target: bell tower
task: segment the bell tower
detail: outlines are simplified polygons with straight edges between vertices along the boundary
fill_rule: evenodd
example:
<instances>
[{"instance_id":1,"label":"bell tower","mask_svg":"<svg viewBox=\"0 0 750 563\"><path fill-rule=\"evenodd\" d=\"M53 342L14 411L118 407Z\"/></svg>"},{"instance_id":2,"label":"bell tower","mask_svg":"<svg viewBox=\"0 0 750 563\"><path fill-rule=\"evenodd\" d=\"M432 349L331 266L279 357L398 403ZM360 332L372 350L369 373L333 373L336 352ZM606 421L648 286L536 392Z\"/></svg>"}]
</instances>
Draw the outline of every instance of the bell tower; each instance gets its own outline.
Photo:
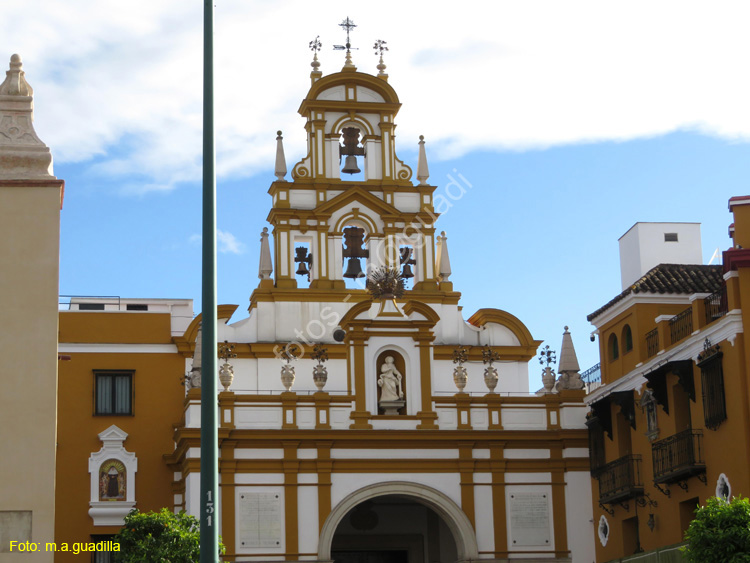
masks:
<instances>
[{"instance_id":1,"label":"bell tower","mask_svg":"<svg viewBox=\"0 0 750 563\"><path fill-rule=\"evenodd\" d=\"M347 29L347 46L335 46L347 52L342 70L323 77L318 59L321 43L317 38L309 44L314 53L311 86L298 111L305 120L308 154L292 167L290 182L287 178L281 134L277 139L276 181L269 188L274 203L267 219L273 228L274 287L278 289L309 289L318 289L345 290L349 279L364 279L368 270L384 266L399 269L413 280L412 291L437 292L439 288L435 263L435 221L438 215L433 208L434 187L425 183L428 177L424 143L420 140L418 186L412 182L412 169L398 158L395 144L396 117L401 106L396 92L388 81L382 54L388 50L384 41L375 42L375 53L380 55L377 76L360 72L352 62L349 32L354 23L348 19L341 25ZM363 280L358 287L364 289Z\"/></svg>"}]
</instances>

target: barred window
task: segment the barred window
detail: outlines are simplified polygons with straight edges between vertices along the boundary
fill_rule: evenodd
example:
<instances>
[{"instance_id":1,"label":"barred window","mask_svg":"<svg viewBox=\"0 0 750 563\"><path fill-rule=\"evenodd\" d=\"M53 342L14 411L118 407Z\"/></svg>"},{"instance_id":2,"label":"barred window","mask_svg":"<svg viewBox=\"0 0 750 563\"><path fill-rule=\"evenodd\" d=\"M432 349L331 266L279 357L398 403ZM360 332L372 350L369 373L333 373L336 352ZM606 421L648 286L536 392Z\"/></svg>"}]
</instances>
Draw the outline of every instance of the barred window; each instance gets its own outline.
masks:
<instances>
[{"instance_id":1,"label":"barred window","mask_svg":"<svg viewBox=\"0 0 750 563\"><path fill-rule=\"evenodd\" d=\"M722 354L718 346L706 349L699 357L698 365L701 371L705 428L716 430L727 417L725 399L722 363Z\"/></svg>"}]
</instances>

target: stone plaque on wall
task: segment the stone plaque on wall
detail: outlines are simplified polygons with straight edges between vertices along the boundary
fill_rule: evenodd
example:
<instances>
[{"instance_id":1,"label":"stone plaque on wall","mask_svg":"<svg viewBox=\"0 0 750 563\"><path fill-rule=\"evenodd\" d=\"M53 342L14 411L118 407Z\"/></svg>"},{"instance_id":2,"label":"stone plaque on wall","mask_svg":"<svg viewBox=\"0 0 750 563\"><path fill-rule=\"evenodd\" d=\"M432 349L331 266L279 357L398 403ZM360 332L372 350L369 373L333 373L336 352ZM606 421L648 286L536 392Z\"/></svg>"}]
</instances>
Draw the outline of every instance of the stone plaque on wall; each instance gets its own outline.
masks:
<instances>
[{"instance_id":1,"label":"stone plaque on wall","mask_svg":"<svg viewBox=\"0 0 750 563\"><path fill-rule=\"evenodd\" d=\"M31 540L32 520L32 511L0 511L0 553L8 553L10 550L10 541L24 542Z\"/></svg>"},{"instance_id":2,"label":"stone plaque on wall","mask_svg":"<svg viewBox=\"0 0 750 563\"><path fill-rule=\"evenodd\" d=\"M282 539L281 518L282 514L280 493L250 493L246 492L239 495L238 504L239 536L239 543L242 548L280 548Z\"/></svg>"},{"instance_id":3,"label":"stone plaque on wall","mask_svg":"<svg viewBox=\"0 0 750 563\"><path fill-rule=\"evenodd\" d=\"M550 494L541 492L514 492L509 495L509 504L512 546L551 546L550 530L549 506Z\"/></svg>"}]
</instances>

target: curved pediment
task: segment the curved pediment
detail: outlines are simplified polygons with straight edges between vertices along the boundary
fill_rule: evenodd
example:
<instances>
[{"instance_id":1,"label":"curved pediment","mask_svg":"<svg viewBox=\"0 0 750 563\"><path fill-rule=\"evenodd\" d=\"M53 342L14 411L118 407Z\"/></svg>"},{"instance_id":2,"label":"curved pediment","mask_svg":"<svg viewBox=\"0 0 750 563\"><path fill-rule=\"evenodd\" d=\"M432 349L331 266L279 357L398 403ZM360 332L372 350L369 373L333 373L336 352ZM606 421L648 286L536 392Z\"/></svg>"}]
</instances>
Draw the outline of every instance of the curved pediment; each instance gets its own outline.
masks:
<instances>
[{"instance_id":1,"label":"curved pediment","mask_svg":"<svg viewBox=\"0 0 750 563\"><path fill-rule=\"evenodd\" d=\"M316 81L309 90L298 111L301 115L306 116L311 107L332 102L369 103L375 103L396 106L389 109L395 113L401 105L394 89L385 80L369 74L349 71L344 71L328 75Z\"/></svg>"},{"instance_id":2,"label":"curved pediment","mask_svg":"<svg viewBox=\"0 0 750 563\"><path fill-rule=\"evenodd\" d=\"M535 341L530 332L523 322L513 315L505 311L492 308L486 308L478 310L467 321L472 325L480 328L488 324L497 324L508 328L515 336L518 340L521 346L538 346L542 341Z\"/></svg>"}]
</instances>

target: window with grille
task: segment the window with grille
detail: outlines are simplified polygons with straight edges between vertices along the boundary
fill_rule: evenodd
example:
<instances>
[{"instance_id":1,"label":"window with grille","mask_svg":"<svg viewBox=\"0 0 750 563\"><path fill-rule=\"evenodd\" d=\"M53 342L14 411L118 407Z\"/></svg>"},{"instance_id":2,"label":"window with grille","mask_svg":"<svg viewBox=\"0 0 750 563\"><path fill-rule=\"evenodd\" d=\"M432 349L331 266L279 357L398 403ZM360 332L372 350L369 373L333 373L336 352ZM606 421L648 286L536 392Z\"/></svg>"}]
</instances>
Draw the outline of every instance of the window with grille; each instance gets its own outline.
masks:
<instances>
[{"instance_id":1,"label":"window with grille","mask_svg":"<svg viewBox=\"0 0 750 563\"><path fill-rule=\"evenodd\" d=\"M707 349L698 357L701 374L703 394L704 420L706 429L716 430L727 417L725 399L722 363L722 354L718 345Z\"/></svg>"},{"instance_id":2,"label":"window with grille","mask_svg":"<svg viewBox=\"0 0 750 563\"><path fill-rule=\"evenodd\" d=\"M133 371L95 371L95 415L132 415L132 402L133 390L132 381Z\"/></svg>"}]
</instances>

